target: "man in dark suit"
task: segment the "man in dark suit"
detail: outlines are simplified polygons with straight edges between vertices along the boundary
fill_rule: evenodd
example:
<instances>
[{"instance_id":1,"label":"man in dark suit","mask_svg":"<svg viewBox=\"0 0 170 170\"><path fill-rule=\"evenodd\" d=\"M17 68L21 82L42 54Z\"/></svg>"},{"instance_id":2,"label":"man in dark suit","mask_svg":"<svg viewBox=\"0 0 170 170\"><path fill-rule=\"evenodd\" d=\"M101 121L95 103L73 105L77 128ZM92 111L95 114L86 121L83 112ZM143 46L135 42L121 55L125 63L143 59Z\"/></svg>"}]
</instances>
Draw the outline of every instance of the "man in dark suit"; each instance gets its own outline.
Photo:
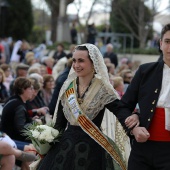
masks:
<instances>
[{"instance_id":1,"label":"man in dark suit","mask_svg":"<svg viewBox=\"0 0 170 170\"><path fill-rule=\"evenodd\" d=\"M163 60L157 62L144 64L140 66L126 92L122 98L120 102L120 109L121 107L120 116L126 113L126 115L133 111L137 103L139 104L140 114L139 113L140 124L138 127L134 127L131 131L131 134L134 138L132 142L132 148L129 159L128 166L128 170L170 170L170 160L169 162L170 154L170 77L170 24L168 24L163 27L161 34L160 44L160 48L163 54ZM125 125L122 123L125 128Z\"/></svg>"},{"instance_id":2,"label":"man in dark suit","mask_svg":"<svg viewBox=\"0 0 170 170\"><path fill-rule=\"evenodd\" d=\"M67 78L72 65L72 58L70 58L67 63L67 65L63 72L61 73L57 79L55 84L57 85L55 86L51 101L48 107L49 107L49 111L51 115L54 115L55 108L57 103L59 93L62 86Z\"/></svg>"},{"instance_id":3,"label":"man in dark suit","mask_svg":"<svg viewBox=\"0 0 170 170\"><path fill-rule=\"evenodd\" d=\"M107 44L106 49L106 51L104 55L104 58L110 58L111 62L111 63L115 65L115 69L117 67L118 63L118 59L117 55L113 52L113 45L111 44Z\"/></svg>"}]
</instances>

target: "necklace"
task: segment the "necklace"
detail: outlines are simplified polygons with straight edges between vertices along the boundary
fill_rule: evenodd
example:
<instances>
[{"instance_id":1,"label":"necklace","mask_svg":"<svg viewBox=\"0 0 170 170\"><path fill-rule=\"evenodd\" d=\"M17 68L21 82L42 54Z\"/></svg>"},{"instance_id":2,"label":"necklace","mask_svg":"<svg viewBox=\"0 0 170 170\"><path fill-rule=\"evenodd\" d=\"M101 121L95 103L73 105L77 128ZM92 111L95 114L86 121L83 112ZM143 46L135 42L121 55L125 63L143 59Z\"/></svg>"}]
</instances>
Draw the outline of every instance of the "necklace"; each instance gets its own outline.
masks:
<instances>
[{"instance_id":1,"label":"necklace","mask_svg":"<svg viewBox=\"0 0 170 170\"><path fill-rule=\"evenodd\" d=\"M79 104L82 104L84 99L85 94L88 90L90 85L91 85L91 81L88 86L81 86L82 88L80 91L79 86L79 81L78 77L76 81L77 85L77 93L78 95L77 100Z\"/></svg>"}]
</instances>

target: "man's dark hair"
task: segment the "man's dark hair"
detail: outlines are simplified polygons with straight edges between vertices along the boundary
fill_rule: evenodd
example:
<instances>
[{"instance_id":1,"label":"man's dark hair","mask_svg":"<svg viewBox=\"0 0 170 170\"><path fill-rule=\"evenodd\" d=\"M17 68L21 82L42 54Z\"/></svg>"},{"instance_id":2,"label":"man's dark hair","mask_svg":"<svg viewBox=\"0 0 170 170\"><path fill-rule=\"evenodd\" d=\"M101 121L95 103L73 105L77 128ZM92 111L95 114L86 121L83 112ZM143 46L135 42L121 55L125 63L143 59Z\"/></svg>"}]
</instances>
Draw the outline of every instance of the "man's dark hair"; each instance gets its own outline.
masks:
<instances>
[{"instance_id":1,"label":"man's dark hair","mask_svg":"<svg viewBox=\"0 0 170 170\"><path fill-rule=\"evenodd\" d=\"M164 35L167 31L170 31L170 23L166 25L162 28L161 35L161 41Z\"/></svg>"}]
</instances>

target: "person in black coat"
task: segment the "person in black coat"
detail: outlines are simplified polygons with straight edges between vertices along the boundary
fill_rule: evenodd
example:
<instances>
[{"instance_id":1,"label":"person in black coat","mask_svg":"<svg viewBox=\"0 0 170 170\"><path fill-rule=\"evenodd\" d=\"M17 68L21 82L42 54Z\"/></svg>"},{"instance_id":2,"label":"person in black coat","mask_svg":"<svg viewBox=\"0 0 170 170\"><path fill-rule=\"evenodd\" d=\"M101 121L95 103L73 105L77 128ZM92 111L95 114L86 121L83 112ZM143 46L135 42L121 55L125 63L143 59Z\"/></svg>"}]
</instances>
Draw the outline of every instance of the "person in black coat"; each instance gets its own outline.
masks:
<instances>
[{"instance_id":1,"label":"person in black coat","mask_svg":"<svg viewBox=\"0 0 170 170\"><path fill-rule=\"evenodd\" d=\"M52 116L54 113L57 101L60 90L65 80L67 79L69 72L71 68L72 63L72 59L69 59L67 65L67 66L61 74L60 74L55 83L56 85L54 89L54 90L51 101L48 107L49 107L49 111Z\"/></svg>"},{"instance_id":2,"label":"person in black coat","mask_svg":"<svg viewBox=\"0 0 170 170\"><path fill-rule=\"evenodd\" d=\"M56 50L53 56L53 57L55 61L56 64L58 60L66 56L66 53L64 52L64 48L63 44L58 44L57 47L57 52Z\"/></svg>"},{"instance_id":3,"label":"person in black coat","mask_svg":"<svg viewBox=\"0 0 170 170\"><path fill-rule=\"evenodd\" d=\"M104 58L110 58L111 62L111 63L115 65L115 69L117 67L118 63L118 59L117 55L113 52L113 45L111 44L107 44L106 49L106 51L104 55Z\"/></svg>"},{"instance_id":4,"label":"person in black coat","mask_svg":"<svg viewBox=\"0 0 170 170\"><path fill-rule=\"evenodd\" d=\"M13 140L17 140L21 141L26 142L26 137L22 135L22 130L24 130L24 127L28 126L29 124L33 122L34 121L30 118L26 109L26 101L31 99L32 97L33 92L32 85L30 80L26 78L21 77L16 79L14 85L15 93L16 95L11 97L5 104L2 111L1 126L1 130L11 137Z\"/></svg>"},{"instance_id":5,"label":"person in black coat","mask_svg":"<svg viewBox=\"0 0 170 170\"><path fill-rule=\"evenodd\" d=\"M130 154L128 166L128 170L170 170L170 163L169 159L170 155L170 127L169 129L170 123L170 101L170 83L169 79L170 71L169 73L170 67L170 24L166 24L161 31L160 48L163 54L163 60L156 62L144 64L140 66L130 84L126 92L123 96L120 102L119 106L120 110L119 114L130 114L131 111L133 111L137 103L138 103L140 111L139 117L140 119L140 123L139 127L136 127L131 130L131 134L132 134L134 138L132 142L132 149Z\"/></svg>"}]
</instances>

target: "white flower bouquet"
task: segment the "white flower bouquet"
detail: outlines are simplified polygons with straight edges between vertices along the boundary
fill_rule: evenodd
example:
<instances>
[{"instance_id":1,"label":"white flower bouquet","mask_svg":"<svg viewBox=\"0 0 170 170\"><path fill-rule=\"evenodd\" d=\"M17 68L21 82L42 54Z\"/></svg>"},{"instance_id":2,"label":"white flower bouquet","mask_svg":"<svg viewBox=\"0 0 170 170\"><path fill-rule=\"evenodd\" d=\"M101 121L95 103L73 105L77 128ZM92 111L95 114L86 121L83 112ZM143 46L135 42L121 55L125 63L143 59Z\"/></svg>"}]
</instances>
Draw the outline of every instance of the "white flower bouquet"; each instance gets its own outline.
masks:
<instances>
[{"instance_id":1,"label":"white flower bouquet","mask_svg":"<svg viewBox=\"0 0 170 170\"><path fill-rule=\"evenodd\" d=\"M33 142L32 143L36 149L39 154L42 155L46 154L49 150L51 146L50 143L54 143L58 141L58 138L60 134L58 130L54 129L52 126L46 125L40 125L36 123L33 123L22 132L24 132L23 135L28 137L26 138L29 139Z\"/></svg>"}]
</instances>

